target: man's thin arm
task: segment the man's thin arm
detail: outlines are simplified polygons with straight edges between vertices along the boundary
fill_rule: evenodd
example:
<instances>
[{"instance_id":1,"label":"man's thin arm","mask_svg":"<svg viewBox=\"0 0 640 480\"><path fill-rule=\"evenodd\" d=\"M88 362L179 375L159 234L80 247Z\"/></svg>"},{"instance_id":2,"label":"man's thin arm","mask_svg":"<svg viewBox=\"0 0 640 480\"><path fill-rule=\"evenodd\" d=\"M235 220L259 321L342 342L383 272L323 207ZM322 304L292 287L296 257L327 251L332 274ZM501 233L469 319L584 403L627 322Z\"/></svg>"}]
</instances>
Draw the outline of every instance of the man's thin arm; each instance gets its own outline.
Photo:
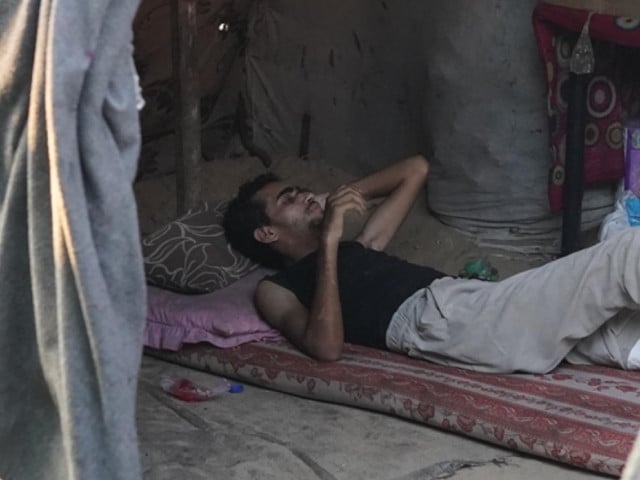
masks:
<instances>
[{"instance_id":1,"label":"man's thin arm","mask_svg":"<svg viewBox=\"0 0 640 480\"><path fill-rule=\"evenodd\" d=\"M358 189L367 200L382 197L386 197L369 218L357 238L359 242L370 248L377 250L384 250L406 217L425 183L429 170L428 160L421 156L413 156L391 165L361 179L351 184L354 188Z\"/></svg>"},{"instance_id":2,"label":"man's thin arm","mask_svg":"<svg viewBox=\"0 0 640 480\"><path fill-rule=\"evenodd\" d=\"M342 317L337 282L337 250L333 248L323 249L318 254L318 266L317 281L311 312L304 307L291 291L267 280L260 282L255 295L255 302L259 312L270 325L281 332L293 344L303 352L316 359L324 361L333 361L340 358L344 342Z\"/></svg>"},{"instance_id":3,"label":"man's thin arm","mask_svg":"<svg viewBox=\"0 0 640 480\"><path fill-rule=\"evenodd\" d=\"M338 276L338 250L344 227L344 217L347 212L353 210L361 214L365 212L366 206L365 201L360 192L352 187L348 186L341 186L326 199L320 245L317 258L316 286L312 305L309 314L309 319L305 333L305 342L308 348L316 352L315 357L322 360L336 360L340 358L344 342L344 332L342 312L339 293Z\"/></svg>"}]
</instances>

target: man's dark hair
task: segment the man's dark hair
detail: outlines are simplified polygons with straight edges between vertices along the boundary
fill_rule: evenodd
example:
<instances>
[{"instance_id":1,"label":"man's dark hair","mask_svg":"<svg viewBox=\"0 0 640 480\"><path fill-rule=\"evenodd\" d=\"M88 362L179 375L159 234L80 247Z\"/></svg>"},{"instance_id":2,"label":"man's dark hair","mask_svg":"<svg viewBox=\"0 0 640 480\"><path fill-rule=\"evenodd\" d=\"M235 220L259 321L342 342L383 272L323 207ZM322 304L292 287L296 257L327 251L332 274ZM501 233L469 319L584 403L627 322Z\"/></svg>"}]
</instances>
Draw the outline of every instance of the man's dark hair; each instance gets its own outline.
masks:
<instances>
[{"instance_id":1,"label":"man's dark hair","mask_svg":"<svg viewBox=\"0 0 640 480\"><path fill-rule=\"evenodd\" d=\"M268 184L281 180L278 176L272 173L266 173L258 176L240 186L237 196L229 203L223 219L223 226L227 240L234 249L265 266L278 269L284 267L284 257L267 244L257 241L254 237L254 230L262 226L270 225L270 220L265 211L265 205L254 197L256 193Z\"/></svg>"}]
</instances>

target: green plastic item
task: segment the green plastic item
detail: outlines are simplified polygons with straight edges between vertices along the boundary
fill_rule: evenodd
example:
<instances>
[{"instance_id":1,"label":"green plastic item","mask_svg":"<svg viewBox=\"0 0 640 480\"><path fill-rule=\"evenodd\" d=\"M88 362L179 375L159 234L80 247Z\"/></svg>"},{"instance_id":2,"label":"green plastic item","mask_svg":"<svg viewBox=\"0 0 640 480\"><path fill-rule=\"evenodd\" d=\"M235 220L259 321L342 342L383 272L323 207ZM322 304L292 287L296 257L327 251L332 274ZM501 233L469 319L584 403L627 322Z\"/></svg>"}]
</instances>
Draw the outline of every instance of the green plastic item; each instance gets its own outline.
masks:
<instances>
[{"instance_id":1,"label":"green plastic item","mask_svg":"<svg viewBox=\"0 0 640 480\"><path fill-rule=\"evenodd\" d=\"M492 266L489 262L482 259L478 259L466 263L461 271L460 270L459 276L463 278L484 280L485 281L498 281L498 270Z\"/></svg>"}]
</instances>

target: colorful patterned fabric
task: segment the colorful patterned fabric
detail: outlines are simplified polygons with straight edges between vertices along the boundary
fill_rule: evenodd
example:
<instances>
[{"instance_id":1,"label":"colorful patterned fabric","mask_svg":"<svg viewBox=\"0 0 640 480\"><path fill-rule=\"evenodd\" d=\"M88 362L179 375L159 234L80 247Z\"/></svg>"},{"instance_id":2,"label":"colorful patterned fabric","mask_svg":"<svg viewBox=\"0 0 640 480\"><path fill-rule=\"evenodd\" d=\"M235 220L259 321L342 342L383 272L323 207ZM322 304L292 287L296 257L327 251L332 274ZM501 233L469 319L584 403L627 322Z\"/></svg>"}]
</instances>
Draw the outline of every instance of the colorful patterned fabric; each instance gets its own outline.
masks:
<instances>
[{"instance_id":1,"label":"colorful patterned fabric","mask_svg":"<svg viewBox=\"0 0 640 480\"><path fill-rule=\"evenodd\" d=\"M632 84L620 72L620 68L628 68L622 58L628 53L624 49L616 51L614 45L626 47L640 47L640 20L597 14L591 17L589 33L592 40L596 58L596 69L588 85L584 161L584 180L586 185L606 181L614 181L622 178L624 173L623 144L623 120L628 114L629 97L637 95ZM553 213L562 210L562 196L565 174L566 127L568 98L569 61L578 35L589 16L589 11L540 3L536 8L533 17L533 25L539 52L544 62L548 89L547 105L550 123L552 167L550 172L548 189L549 205Z\"/></svg>"},{"instance_id":2,"label":"colorful patterned fabric","mask_svg":"<svg viewBox=\"0 0 640 480\"><path fill-rule=\"evenodd\" d=\"M599 472L619 476L640 427L640 373L601 367L564 365L545 375L517 374L501 375L476 373L461 369L439 366L390 352L360 346L346 345L342 360L330 363L316 361L300 353L286 342L267 343L259 342L222 350L202 343L176 352L166 352L148 349L146 353L171 362L229 377L275 390L315 399L354 406L382 412L487 441L511 449Z\"/></svg>"}]
</instances>

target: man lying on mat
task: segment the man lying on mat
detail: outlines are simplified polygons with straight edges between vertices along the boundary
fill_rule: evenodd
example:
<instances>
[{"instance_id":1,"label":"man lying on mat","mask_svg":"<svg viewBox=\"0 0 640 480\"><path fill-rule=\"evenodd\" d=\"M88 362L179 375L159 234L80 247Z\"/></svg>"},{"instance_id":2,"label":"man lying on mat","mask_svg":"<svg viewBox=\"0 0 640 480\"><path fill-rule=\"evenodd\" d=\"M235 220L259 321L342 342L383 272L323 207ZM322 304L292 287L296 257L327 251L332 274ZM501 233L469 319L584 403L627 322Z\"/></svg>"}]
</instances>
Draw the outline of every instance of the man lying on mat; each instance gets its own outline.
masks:
<instances>
[{"instance_id":1,"label":"man lying on mat","mask_svg":"<svg viewBox=\"0 0 640 480\"><path fill-rule=\"evenodd\" d=\"M260 281L254 299L263 318L306 354L327 362L340 358L344 342L392 350L437 363L486 372L548 372L564 359L574 363L595 363L631 369L640 367L640 229L633 229L597 245L498 282L453 278L426 266L415 265L383 252L406 216L427 179L429 165L423 157L415 155L327 194L317 195L308 190L287 184L269 173L244 184L230 204L224 222L227 237L234 248L257 261L281 271ZM353 210L364 214L369 200L383 197L354 241L342 241L345 213Z\"/></svg>"}]
</instances>

